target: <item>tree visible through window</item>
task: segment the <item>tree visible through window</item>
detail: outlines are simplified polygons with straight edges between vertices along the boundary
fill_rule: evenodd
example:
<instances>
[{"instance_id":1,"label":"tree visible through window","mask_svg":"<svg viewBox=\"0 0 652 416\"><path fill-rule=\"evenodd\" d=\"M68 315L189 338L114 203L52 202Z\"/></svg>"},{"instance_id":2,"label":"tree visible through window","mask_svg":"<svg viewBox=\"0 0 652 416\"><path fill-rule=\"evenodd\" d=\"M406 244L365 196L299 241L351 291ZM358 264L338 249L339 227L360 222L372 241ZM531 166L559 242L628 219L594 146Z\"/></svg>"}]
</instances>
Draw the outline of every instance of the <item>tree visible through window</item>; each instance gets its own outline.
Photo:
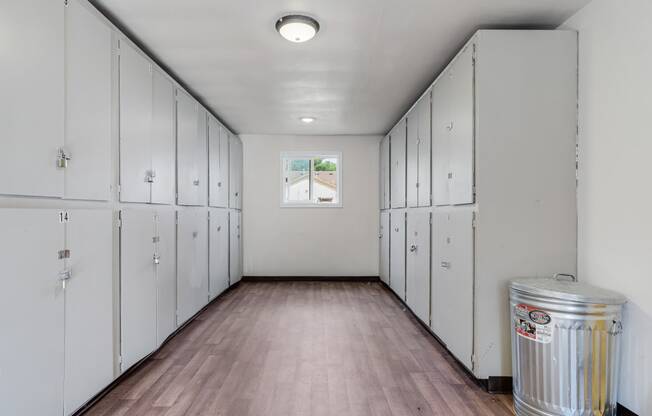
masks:
<instances>
[{"instance_id":1,"label":"tree visible through window","mask_svg":"<svg viewBox=\"0 0 652 416\"><path fill-rule=\"evenodd\" d=\"M339 190L340 180L341 158L340 154L301 154L283 153L281 157L282 167L282 205L287 206L341 206L341 202Z\"/></svg>"}]
</instances>

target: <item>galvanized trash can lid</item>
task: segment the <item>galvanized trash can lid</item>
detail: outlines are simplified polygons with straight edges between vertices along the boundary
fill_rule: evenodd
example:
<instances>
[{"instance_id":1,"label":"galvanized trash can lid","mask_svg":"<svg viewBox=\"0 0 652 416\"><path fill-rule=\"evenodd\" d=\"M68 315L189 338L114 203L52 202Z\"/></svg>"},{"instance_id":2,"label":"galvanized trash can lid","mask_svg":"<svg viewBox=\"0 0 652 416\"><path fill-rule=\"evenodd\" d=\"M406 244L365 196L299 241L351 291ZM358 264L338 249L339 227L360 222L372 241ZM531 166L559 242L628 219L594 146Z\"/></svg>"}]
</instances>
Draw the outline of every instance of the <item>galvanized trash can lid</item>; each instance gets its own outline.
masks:
<instances>
[{"instance_id":1,"label":"galvanized trash can lid","mask_svg":"<svg viewBox=\"0 0 652 416\"><path fill-rule=\"evenodd\" d=\"M543 296L556 299L573 301L581 303L617 305L626 303L627 299L622 295L616 292L583 283L577 282L574 276L566 275L556 275L550 278L520 278L512 280L510 284L511 289L533 295ZM571 276L572 280L565 278Z\"/></svg>"}]
</instances>

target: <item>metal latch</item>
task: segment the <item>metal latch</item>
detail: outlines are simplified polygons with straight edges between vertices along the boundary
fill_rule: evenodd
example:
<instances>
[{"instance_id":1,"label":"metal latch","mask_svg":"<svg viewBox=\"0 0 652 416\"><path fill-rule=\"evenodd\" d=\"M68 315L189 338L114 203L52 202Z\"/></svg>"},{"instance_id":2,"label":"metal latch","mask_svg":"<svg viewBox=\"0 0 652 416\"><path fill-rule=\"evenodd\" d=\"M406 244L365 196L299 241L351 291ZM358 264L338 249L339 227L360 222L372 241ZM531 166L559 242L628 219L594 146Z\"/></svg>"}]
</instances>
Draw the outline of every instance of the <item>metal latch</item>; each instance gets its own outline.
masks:
<instances>
[{"instance_id":1,"label":"metal latch","mask_svg":"<svg viewBox=\"0 0 652 416\"><path fill-rule=\"evenodd\" d=\"M60 168L64 168L64 169L68 167L68 161L71 160L71 156L70 152L66 149L62 147L58 149L57 163L57 167Z\"/></svg>"},{"instance_id":2,"label":"metal latch","mask_svg":"<svg viewBox=\"0 0 652 416\"><path fill-rule=\"evenodd\" d=\"M449 172L447 176L449 178L447 179L452 179L453 177L453 173L451 172Z\"/></svg>"},{"instance_id":3,"label":"metal latch","mask_svg":"<svg viewBox=\"0 0 652 416\"><path fill-rule=\"evenodd\" d=\"M145 182L149 183L153 183L155 179L156 175L154 171L153 170L149 170L146 172L145 181Z\"/></svg>"},{"instance_id":4,"label":"metal latch","mask_svg":"<svg viewBox=\"0 0 652 416\"><path fill-rule=\"evenodd\" d=\"M193 179L193 185L195 186L199 186L199 179L195 179L194 181Z\"/></svg>"},{"instance_id":5,"label":"metal latch","mask_svg":"<svg viewBox=\"0 0 652 416\"><path fill-rule=\"evenodd\" d=\"M453 122L452 121L446 125L446 129L449 131L452 131L454 126Z\"/></svg>"},{"instance_id":6,"label":"metal latch","mask_svg":"<svg viewBox=\"0 0 652 416\"><path fill-rule=\"evenodd\" d=\"M440 265L441 267L446 269L450 269L450 262L444 261L442 261Z\"/></svg>"},{"instance_id":7,"label":"metal latch","mask_svg":"<svg viewBox=\"0 0 652 416\"><path fill-rule=\"evenodd\" d=\"M59 250L58 253L58 259L66 259L70 258L71 254L70 250L69 249L65 249L63 250Z\"/></svg>"},{"instance_id":8,"label":"metal latch","mask_svg":"<svg viewBox=\"0 0 652 416\"><path fill-rule=\"evenodd\" d=\"M193 238L197 238L198 234L198 231L193 231L192 236Z\"/></svg>"},{"instance_id":9,"label":"metal latch","mask_svg":"<svg viewBox=\"0 0 652 416\"><path fill-rule=\"evenodd\" d=\"M217 229L218 232L221 231L221 226L218 226Z\"/></svg>"},{"instance_id":10,"label":"metal latch","mask_svg":"<svg viewBox=\"0 0 652 416\"><path fill-rule=\"evenodd\" d=\"M152 237L152 242L154 243L158 243L160 241L160 237L158 236L154 236L156 237Z\"/></svg>"},{"instance_id":11,"label":"metal latch","mask_svg":"<svg viewBox=\"0 0 652 416\"><path fill-rule=\"evenodd\" d=\"M417 250L417 246L414 244L413 243L410 247L410 252L415 252Z\"/></svg>"},{"instance_id":12,"label":"metal latch","mask_svg":"<svg viewBox=\"0 0 652 416\"><path fill-rule=\"evenodd\" d=\"M160 264L160 255L156 253L153 256L153 263L157 265Z\"/></svg>"},{"instance_id":13,"label":"metal latch","mask_svg":"<svg viewBox=\"0 0 652 416\"><path fill-rule=\"evenodd\" d=\"M223 186L222 185L222 182L218 182L217 185L219 187Z\"/></svg>"}]
</instances>

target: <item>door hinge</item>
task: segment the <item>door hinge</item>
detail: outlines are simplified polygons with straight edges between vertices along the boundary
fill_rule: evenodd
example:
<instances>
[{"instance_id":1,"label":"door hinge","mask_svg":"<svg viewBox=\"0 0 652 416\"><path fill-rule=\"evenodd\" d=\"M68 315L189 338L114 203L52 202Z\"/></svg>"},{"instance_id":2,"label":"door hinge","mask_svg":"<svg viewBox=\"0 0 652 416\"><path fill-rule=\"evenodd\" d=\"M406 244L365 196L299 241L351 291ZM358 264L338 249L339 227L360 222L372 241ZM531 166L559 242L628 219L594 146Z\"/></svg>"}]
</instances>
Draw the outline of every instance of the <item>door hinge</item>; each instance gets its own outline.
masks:
<instances>
[{"instance_id":1,"label":"door hinge","mask_svg":"<svg viewBox=\"0 0 652 416\"><path fill-rule=\"evenodd\" d=\"M58 250L58 259L60 260L65 259L69 259L71 256L71 251L68 249Z\"/></svg>"},{"instance_id":2,"label":"door hinge","mask_svg":"<svg viewBox=\"0 0 652 416\"><path fill-rule=\"evenodd\" d=\"M472 224L472 228L474 228L474 230L477 226L477 216L475 212L473 213Z\"/></svg>"}]
</instances>

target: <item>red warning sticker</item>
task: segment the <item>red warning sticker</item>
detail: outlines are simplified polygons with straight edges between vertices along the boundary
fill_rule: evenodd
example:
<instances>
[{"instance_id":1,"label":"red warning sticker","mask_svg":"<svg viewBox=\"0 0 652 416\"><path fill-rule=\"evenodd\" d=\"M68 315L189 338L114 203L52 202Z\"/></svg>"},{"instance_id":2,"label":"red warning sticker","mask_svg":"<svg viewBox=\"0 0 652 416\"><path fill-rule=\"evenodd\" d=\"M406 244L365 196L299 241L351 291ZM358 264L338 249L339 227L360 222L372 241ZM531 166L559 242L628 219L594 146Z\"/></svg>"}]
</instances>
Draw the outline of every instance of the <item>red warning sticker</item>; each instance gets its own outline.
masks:
<instances>
[{"instance_id":1,"label":"red warning sticker","mask_svg":"<svg viewBox=\"0 0 652 416\"><path fill-rule=\"evenodd\" d=\"M524 304L519 304L514 307L514 322L516 333L520 336L536 342L545 343L550 343L552 340L552 318L547 312L530 305Z\"/></svg>"}]
</instances>

